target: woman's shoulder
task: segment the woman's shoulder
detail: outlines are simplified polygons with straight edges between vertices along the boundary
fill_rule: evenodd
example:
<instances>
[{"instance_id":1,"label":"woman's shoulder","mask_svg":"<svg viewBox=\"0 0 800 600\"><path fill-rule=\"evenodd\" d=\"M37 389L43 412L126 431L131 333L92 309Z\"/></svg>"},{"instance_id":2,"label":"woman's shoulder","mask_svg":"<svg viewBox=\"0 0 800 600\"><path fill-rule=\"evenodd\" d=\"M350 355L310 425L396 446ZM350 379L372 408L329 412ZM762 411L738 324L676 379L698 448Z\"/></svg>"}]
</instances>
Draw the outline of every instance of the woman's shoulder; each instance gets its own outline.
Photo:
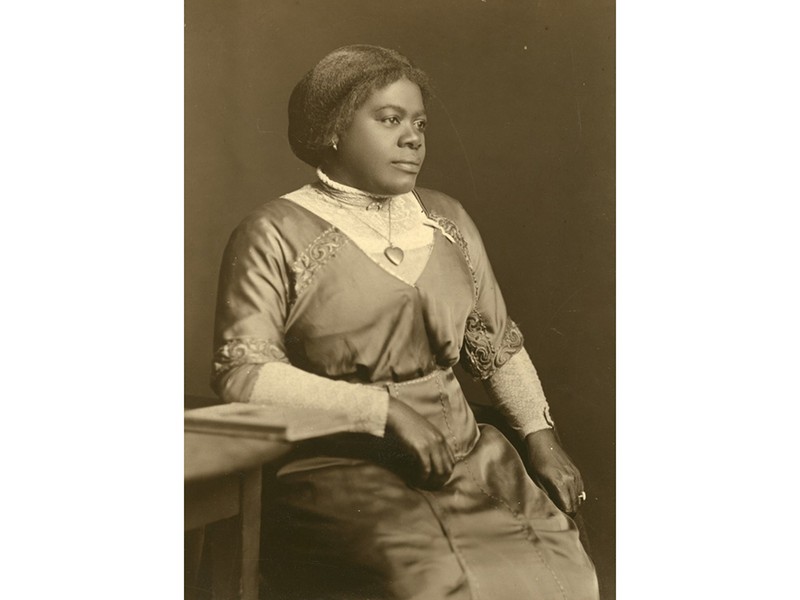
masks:
<instances>
[{"instance_id":1,"label":"woman's shoulder","mask_svg":"<svg viewBox=\"0 0 800 600\"><path fill-rule=\"evenodd\" d=\"M247 213L240 222L239 228L252 229L262 229L279 228L289 220L295 222L302 214L301 209L293 202L284 197L278 197L265 200L261 202Z\"/></svg>"},{"instance_id":2,"label":"woman's shoulder","mask_svg":"<svg viewBox=\"0 0 800 600\"><path fill-rule=\"evenodd\" d=\"M263 201L249 212L240 222L236 228L236 232L256 234L268 232L286 235L303 231L307 227L314 229L319 229L319 219L314 215L295 202L282 196Z\"/></svg>"},{"instance_id":3,"label":"woman's shoulder","mask_svg":"<svg viewBox=\"0 0 800 600\"><path fill-rule=\"evenodd\" d=\"M310 243L325 230L327 224L292 200L281 196L263 201L242 219L231 234L231 243L239 245L302 248Z\"/></svg>"},{"instance_id":4,"label":"woman's shoulder","mask_svg":"<svg viewBox=\"0 0 800 600\"><path fill-rule=\"evenodd\" d=\"M451 222L461 229L465 229L470 230L474 229L474 223L463 206L459 201L445 193L435 190L424 188L416 188L415 190L423 204L429 215L435 219L445 219Z\"/></svg>"},{"instance_id":5,"label":"woman's shoulder","mask_svg":"<svg viewBox=\"0 0 800 600\"><path fill-rule=\"evenodd\" d=\"M416 187L415 191L429 212L433 211L442 214L453 214L460 211L463 211L463 207L459 201L445 193L435 190L427 188Z\"/></svg>"}]
</instances>

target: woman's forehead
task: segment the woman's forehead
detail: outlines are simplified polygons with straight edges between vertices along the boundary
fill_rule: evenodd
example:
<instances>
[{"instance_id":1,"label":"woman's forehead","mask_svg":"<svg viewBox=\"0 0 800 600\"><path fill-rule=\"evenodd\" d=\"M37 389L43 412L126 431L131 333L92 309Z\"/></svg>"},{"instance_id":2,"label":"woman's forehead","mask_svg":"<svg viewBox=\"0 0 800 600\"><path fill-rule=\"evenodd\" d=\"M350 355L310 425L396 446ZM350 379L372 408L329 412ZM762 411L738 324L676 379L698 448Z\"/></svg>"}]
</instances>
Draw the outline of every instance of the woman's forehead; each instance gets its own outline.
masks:
<instances>
[{"instance_id":1,"label":"woman's forehead","mask_svg":"<svg viewBox=\"0 0 800 600\"><path fill-rule=\"evenodd\" d=\"M417 84L405 78L402 78L381 88L374 90L367 99L362 107L364 109L371 112L387 107L402 110L407 113L412 113L416 114L425 112L425 108L421 91Z\"/></svg>"}]
</instances>

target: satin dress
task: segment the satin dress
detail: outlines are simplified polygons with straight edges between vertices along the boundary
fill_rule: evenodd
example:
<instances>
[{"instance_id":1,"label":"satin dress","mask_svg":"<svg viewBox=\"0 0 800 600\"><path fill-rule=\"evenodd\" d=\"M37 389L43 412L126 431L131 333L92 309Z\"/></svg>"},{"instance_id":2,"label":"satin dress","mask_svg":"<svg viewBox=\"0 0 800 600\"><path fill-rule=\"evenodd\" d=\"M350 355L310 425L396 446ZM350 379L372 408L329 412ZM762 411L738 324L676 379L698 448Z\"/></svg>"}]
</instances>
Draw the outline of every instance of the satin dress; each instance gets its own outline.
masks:
<instances>
[{"instance_id":1,"label":"satin dress","mask_svg":"<svg viewBox=\"0 0 800 600\"><path fill-rule=\"evenodd\" d=\"M215 337L214 387L222 396L248 398L261 364L279 360L326 378L384 386L393 397L408 404L443 433L457 458L454 472L443 488L432 490L416 486L405 458L386 440L365 434L341 434L300 444L292 460L279 471L265 498L265 586L273 599L355 599L590 600L598 597L595 569L579 541L575 524L532 482L514 448L494 427L478 424L451 369L459 362L477 378L487 379L523 346L522 334L510 318L475 225L458 202L441 193L418 188L417 195L437 227L429 260L413 285L384 270L336 227L289 199L268 201L235 229L224 255L220 280Z\"/></svg>"}]
</instances>

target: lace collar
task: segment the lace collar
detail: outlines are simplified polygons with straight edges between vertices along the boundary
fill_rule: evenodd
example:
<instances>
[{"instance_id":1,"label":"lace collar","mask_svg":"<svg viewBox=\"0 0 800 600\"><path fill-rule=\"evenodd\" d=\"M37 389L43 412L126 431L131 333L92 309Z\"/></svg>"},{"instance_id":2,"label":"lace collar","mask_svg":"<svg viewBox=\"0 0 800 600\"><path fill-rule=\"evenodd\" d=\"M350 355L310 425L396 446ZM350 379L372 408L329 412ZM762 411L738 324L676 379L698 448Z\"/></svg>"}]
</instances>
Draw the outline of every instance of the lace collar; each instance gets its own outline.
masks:
<instances>
[{"instance_id":1,"label":"lace collar","mask_svg":"<svg viewBox=\"0 0 800 600\"><path fill-rule=\"evenodd\" d=\"M331 179L323 172L321 168L317 168L316 172L322 191L342 204L369 209L379 209L386 201L398 197L390 195L383 195L366 192L357 188L351 187L335 181Z\"/></svg>"}]
</instances>

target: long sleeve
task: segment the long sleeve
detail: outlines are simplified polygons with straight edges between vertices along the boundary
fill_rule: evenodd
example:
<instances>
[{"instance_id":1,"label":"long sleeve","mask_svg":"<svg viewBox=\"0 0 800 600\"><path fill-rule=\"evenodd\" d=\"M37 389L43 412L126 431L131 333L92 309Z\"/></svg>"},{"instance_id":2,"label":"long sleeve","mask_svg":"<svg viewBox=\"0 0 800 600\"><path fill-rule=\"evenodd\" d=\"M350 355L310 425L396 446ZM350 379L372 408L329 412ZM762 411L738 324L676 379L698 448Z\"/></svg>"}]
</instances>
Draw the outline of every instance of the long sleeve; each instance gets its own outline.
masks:
<instances>
[{"instance_id":1,"label":"long sleeve","mask_svg":"<svg viewBox=\"0 0 800 600\"><path fill-rule=\"evenodd\" d=\"M384 435L389 403L389 393L385 388L331 380L309 373L285 363L273 362L262 366L256 379L249 401L253 403L281 405L286 405L315 411L344 413L349 416L352 423L350 431L367 433L380 437Z\"/></svg>"},{"instance_id":2,"label":"long sleeve","mask_svg":"<svg viewBox=\"0 0 800 600\"><path fill-rule=\"evenodd\" d=\"M527 352L524 347L489 377L482 382L493 404L503 415L515 431L523 438L531 433L554 426L549 411L549 407L536 370Z\"/></svg>"},{"instance_id":3,"label":"long sleeve","mask_svg":"<svg viewBox=\"0 0 800 600\"><path fill-rule=\"evenodd\" d=\"M460 361L463 367L477 379L485 380L491 376L523 347L523 337L517 325L508 317L506 305L476 226L461 205L450 198L448 215L440 215L431 211L431 218L438 223L446 234L459 246L473 278L473 307L466 320Z\"/></svg>"},{"instance_id":4,"label":"long sleeve","mask_svg":"<svg viewBox=\"0 0 800 600\"><path fill-rule=\"evenodd\" d=\"M477 379L481 380L493 403L520 435L524 436L535 431L553 427L548 405L536 370L523 346L524 341L521 331L507 313L506 305L477 227L457 201L451 201L449 215L431 214L460 247L473 277L474 285L474 305L467 319L461 353L461 365Z\"/></svg>"},{"instance_id":5,"label":"long sleeve","mask_svg":"<svg viewBox=\"0 0 800 600\"><path fill-rule=\"evenodd\" d=\"M285 326L289 304L290 278L280 234L271 219L263 214L246 219L233 233L224 254L219 283L215 329L215 348L212 387L225 402L248 402L295 406L314 411L334 411L347 415L352 421L351 431L383 436L385 428L389 398L388 391L382 388L326 379L293 366L287 357L285 343Z\"/></svg>"}]
</instances>

